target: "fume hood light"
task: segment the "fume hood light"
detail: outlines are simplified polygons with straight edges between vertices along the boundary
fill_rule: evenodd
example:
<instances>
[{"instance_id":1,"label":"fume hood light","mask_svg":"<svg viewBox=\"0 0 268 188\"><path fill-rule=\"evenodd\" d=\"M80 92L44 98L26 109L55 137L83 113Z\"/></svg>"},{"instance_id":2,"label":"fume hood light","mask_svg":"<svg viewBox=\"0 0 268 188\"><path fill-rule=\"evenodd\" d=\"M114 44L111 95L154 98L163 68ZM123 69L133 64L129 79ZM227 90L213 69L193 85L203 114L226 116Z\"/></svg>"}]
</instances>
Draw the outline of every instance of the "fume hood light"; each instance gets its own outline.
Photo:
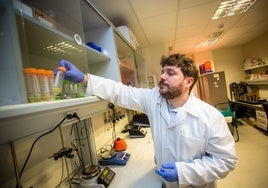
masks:
<instances>
[{"instance_id":1,"label":"fume hood light","mask_svg":"<svg viewBox=\"0 0 268 188\"><path fill-rule=\"evenodd\" d=\"M222 0L222 1L214 14L212 18L213 20L229 16L238 15L236 14L244 13L257 1L255 0Z\"/></svg>"},{"instance_id":2,"label":"fume hood light","mask_svg":"<svg viewBox=\"0 0 268 188\"><path fill-rule=\"evenodd\" d=\"M49 52L60 53L67 54L71 55L73 53L70 53L70 50L80 51L82 50L66 42L59 42L61 43L54 44L43 48L44 50Z\"/></svg>"}]
</instances>

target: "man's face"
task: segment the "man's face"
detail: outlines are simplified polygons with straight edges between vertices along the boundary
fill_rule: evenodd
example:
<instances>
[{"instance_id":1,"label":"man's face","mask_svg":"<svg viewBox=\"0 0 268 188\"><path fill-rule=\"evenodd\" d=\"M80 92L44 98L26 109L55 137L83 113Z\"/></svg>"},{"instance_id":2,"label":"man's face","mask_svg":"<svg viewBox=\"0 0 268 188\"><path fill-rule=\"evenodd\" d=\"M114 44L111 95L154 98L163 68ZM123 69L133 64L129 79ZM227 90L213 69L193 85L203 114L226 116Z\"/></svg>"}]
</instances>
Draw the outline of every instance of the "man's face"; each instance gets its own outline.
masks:
<instances>
[{"instance_id":1,"label":"man's face","mask_svg":"<svg viewBox=\"0 0 268 188\"><path fill-rule=\"evenodd\" d=\"M161 79L159 83L159 91L162 96L166 99L173 99L182 95L182 93L186 92L186 89L184 83L185 79L181 70L181 69L176 66L169 66L167 65L163 67L162 72L160 79Z\"/></svg>"}]
</instances>

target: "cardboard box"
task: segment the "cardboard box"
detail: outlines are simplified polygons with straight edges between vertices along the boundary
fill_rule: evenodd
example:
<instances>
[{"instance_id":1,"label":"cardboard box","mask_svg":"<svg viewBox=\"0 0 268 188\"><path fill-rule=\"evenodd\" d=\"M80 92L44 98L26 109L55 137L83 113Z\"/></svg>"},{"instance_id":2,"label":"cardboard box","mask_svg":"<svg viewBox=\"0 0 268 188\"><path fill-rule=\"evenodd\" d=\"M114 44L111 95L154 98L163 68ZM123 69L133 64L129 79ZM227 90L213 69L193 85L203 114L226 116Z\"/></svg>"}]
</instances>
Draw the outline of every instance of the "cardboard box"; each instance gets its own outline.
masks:
<instances>
[{"instance_id":1,"label":"cardboard box","mask_svg":"<svg viewBox=\"0 0 268 188\"><path fill-rule=\"evenodd\" d=\"M37 19L41 22L51 27L56 28L56 21L52 18L50 17L46 14L36 8L33 7L32 9L33 13L33 17Z\"/></svg>"}]
</instances>

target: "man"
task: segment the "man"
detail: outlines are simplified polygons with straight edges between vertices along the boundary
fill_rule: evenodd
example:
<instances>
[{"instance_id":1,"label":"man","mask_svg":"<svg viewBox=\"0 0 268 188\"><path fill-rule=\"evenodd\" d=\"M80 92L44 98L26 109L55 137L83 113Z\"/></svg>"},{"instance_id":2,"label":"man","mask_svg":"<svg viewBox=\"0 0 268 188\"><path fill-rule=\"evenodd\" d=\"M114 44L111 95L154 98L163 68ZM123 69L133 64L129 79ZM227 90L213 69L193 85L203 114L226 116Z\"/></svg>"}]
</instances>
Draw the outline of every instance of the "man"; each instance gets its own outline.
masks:
<instances>
[{"instance_id":1,"label":"man","mask_svg":"<svg viewBox=\"0 0 268 188\"><path fill-rule=\"evenodd\" d=\"M155 156L157 167L156 173L165 179L165 187L199 187L212 188L216 187L215 181L226 176L230 171L234 169L237 158L235 152L234 141L223 116L218 110L194 96L191 91L198 78L198 71L192 60L181 54L176 54L168 57L162 57L161 61L162 71L161 79L159 83L159 88L147 89L130 87L118 82L88 74L84 74L68 61L61 60L59 64L67 69L66 75L66 79L77 82L83 82L87 87L87 94L93 94L125 108L139 111L147 114L150 124L154 144Z\"/></svg>"}]
</instances>

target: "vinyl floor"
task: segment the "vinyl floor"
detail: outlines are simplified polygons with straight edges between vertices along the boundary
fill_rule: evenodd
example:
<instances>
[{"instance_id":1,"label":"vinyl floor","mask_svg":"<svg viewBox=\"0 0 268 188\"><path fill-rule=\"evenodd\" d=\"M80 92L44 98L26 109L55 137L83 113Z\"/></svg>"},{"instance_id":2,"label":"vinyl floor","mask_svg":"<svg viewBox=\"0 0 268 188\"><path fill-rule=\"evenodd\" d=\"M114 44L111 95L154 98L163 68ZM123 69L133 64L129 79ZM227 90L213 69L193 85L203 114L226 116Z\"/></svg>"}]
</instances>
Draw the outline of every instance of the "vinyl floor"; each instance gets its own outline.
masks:
<instances>
[{"instance_id":1,"label":"vinyl floor","mask_svg":"<svg viewBox=\"0 0 268 188\"><path fill-rule=\"evenodd\" d=\"M239 159L238 163L236 164L236 168L227 176L223 179L218 181L217 188L264 188L268 187L268 135L254 127L247 125L241 125L238 127L238 131L240 138L238 142L236 142L236 149L237 155Z\"/></svg>"}]
</instances>

